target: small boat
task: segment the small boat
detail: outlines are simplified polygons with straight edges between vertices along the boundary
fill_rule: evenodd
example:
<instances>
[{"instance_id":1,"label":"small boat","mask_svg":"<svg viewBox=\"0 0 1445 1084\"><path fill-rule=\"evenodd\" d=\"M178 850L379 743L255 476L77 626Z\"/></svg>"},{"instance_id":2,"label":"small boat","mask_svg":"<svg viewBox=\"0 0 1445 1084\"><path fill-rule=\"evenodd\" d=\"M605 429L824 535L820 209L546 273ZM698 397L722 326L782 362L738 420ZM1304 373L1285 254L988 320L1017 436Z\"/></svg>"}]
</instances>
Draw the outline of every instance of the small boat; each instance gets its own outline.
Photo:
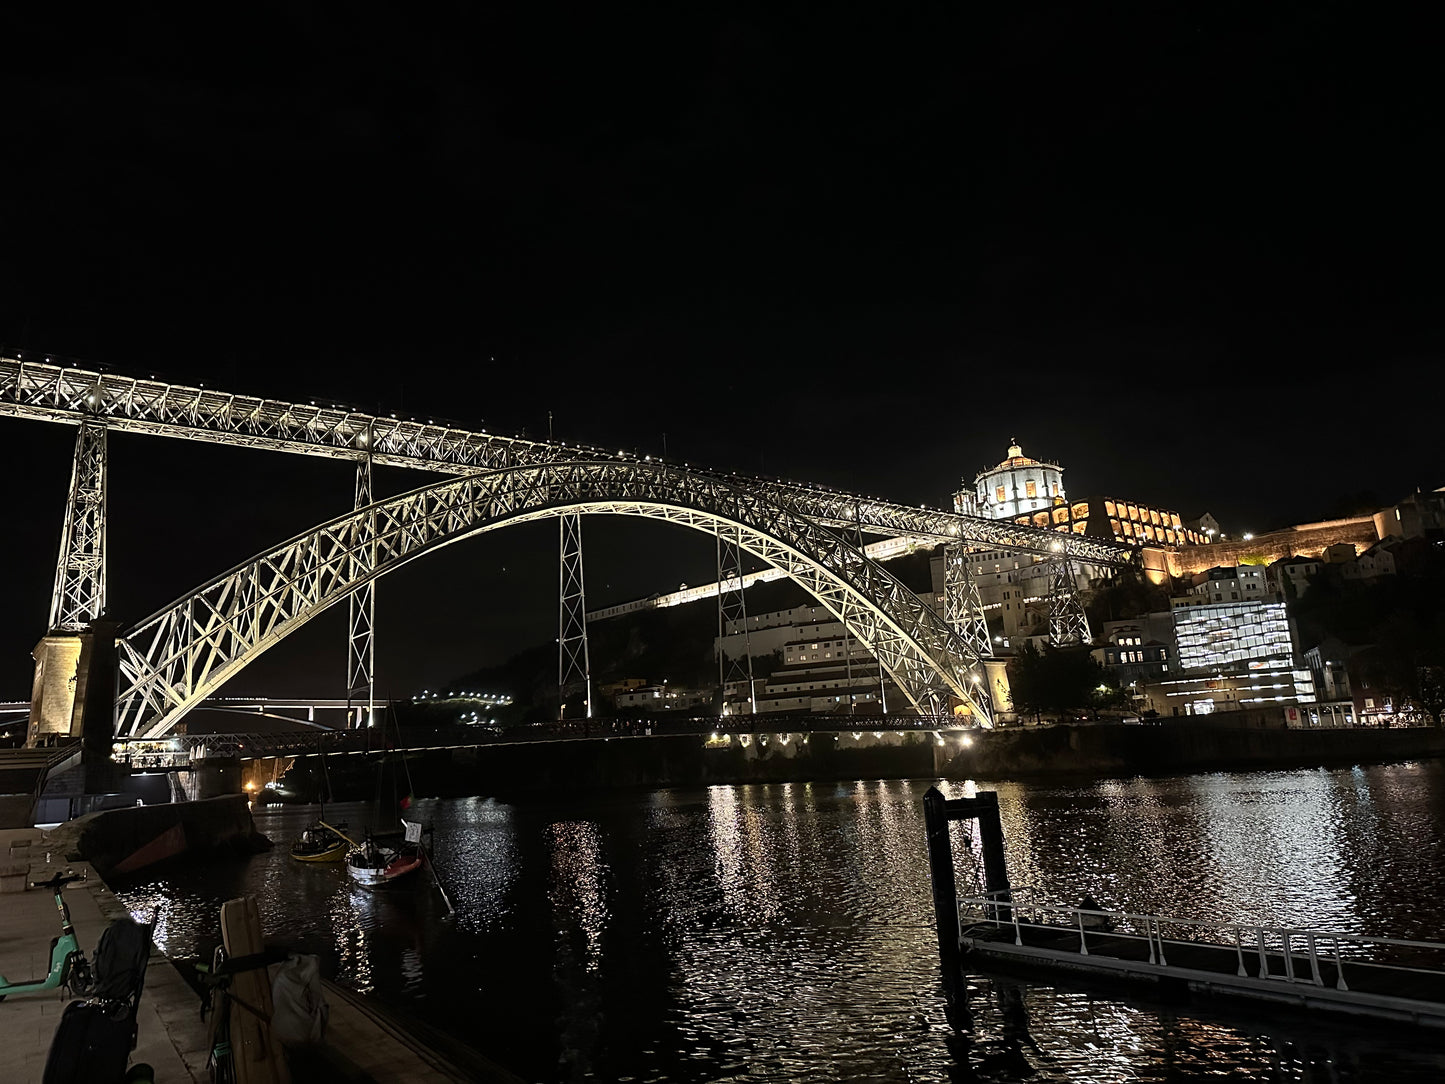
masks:
<instances>
[{"instance_id":1,"label":"small boat","mask_svg":"<svg viewBox=\"0 0 1445 1084\"><path fill-rule=\"evenodd\" d=\"M378 845L368 834L363 844L347 853L346 860L349 874L356 883L364 887L374 887L382 882L385 869L396 856L396 850Z\"/></svg>"},{"instance_id":2,"label":"small boat","mask_svg":"<svg viewBox=\"0 0 1445 1084\"><path fill-rule=\"evenodd\" d=\"M337 828L319 820L315 825L305 830L293 843L291 849L292 857L302 862L321 863L341 861L354 846L353 842Z\"/></svg>"},{"instance_id":3,"label":"small boat","mask_svg":"<svg viewBox=\"0 0 1445 1084\"><path fill-rule=\"evenodd\" d=\"M408 879L424 866L424 860L419 847L409 844L396 847L378 843L368 836L364 844L347 855L348 870L354 882L363 887L372 888L386 887Z\"/></svg>"},{"instance_id":4,"label":"small boat","mask_svg":"<svg viewBox=\"0 0 1445 1084\"><path fill-rule=\"evenodd\" d=\"M291 856L300 861L314 863L340 862L356 844L341 831L347 825L333 826L325 821L325 808L326 796L331 794L329 775L326 771L326 758L318 737L318 750L326 788L322 798L320 819L294 840L291 849Z\"/></svg>"},{"instance_id":5,"label":"small boat","mask_svg":"<svg viewBox=\"0 0 1445 1084\"><path fill-rule=\"evenodd\" d=\"M431 826L402 816L401 823L403 830L400 841L396 836L387 836L387 843L379 843L368 831L362 845L352 850L346 857L348 871L355 884L371 889L388 887L399 883L409 884L417 880L420 870L427 869L449 912L455 911L431 863L424 837L432 832ZM401 762L407 777L407 797L399 804L403 813L411 806L413 790L411 777L403 755ZM400 747L402 735L398 727L397 738Z\"/></svg>"}]
</instances>

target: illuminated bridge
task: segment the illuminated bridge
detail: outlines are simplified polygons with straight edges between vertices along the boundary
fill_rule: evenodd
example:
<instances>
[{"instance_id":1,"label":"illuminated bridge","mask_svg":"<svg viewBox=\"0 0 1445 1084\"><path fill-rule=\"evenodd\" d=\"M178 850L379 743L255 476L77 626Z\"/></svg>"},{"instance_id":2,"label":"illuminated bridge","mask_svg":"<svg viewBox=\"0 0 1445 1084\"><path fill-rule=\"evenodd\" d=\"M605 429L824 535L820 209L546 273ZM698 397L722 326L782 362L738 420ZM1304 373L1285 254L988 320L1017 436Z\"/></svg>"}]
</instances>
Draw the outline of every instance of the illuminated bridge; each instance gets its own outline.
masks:
<instances>
[{"instance_id":1,"label":"illuminated bridge","mask_svg":"<svg viewBox=\"0 0 1445 1084\"><path fill-rule=\"evenodd\" d=\"M580 517L597 514L642 516L703 531L717 540L717 603L724 617L745 616L742 555L749 555L801 584L868 648L917 713L949 719L962 706L971 725L989 725L993 710L979 676L992 647L963 554L972 547L1007 548L1043 554L1050 561L1051 632L1057 642L1088 641L1088 628L1074 586L1074 562L1116 567L1132 560L1135 551L1113 542L591 447L521 439L320 405L281 401L35 361L0 358L0 415L57 422L78 429L47 635L37 658L37 686L45 692L29 723L30 744L80 732L84 717L105 715L117 738L159 738L265 651L333 604L350 608L347 702L373 712L374 590L378 578L416 558L482 532L544 518L560 521L559 687L585 687L590 692ZM115 430L352 461L357 465L353 512L317 525L226 571L160 611L124 628L105 621L107 434ZM865 550L879 539L945 547L945 613L935 613ZM450 479L374 502L370 478L376 464L444 473Z\"/></svg>"}]
</instances>

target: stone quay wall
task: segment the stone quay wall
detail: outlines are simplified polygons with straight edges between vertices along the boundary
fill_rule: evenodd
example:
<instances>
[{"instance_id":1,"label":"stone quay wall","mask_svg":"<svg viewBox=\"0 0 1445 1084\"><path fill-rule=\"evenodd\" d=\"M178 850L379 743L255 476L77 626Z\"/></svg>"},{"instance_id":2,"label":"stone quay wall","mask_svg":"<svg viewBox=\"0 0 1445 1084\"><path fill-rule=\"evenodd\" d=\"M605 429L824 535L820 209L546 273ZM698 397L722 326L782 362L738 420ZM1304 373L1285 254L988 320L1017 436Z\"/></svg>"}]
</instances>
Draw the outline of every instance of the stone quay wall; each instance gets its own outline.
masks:
<instances>
[{"instance_id":1,"label":"stone quay wall","mask_svg":"<svg viewBox=\"0 0 1445 1084\"><path fill-rule=\"evenodd\" d=\"M973 731L779 733L546 742L429 753L408 761L417 794L498 796L575 789L678 787L766 783L911 778L1046 780L1067 777L1107 778L1140 775L1381 763L1445 756L1445 731L1432 728L1382 729L1287 729L1277 726L1227 726L1213 717L1204 721L1166 720L1157 725L1099 723Z\"/></svg>"},{"instance_id":2,"label":"stone quay wall","mask_svg":"<svg viewBox=\"0 0 1445 1084\"><path fill-rule=\"evenodd\" d=\"M1445 730L1434 728L1315 728L1311 729L1237 728L1169 721L1156 725L1087 724L1003 730L979 734L969 747L956 750L941 773L955 779L1032 779L1073 776L1107 777L1223 770L1333 766L1392 762L1445 756Z\"/></svg>"}]
</instances>

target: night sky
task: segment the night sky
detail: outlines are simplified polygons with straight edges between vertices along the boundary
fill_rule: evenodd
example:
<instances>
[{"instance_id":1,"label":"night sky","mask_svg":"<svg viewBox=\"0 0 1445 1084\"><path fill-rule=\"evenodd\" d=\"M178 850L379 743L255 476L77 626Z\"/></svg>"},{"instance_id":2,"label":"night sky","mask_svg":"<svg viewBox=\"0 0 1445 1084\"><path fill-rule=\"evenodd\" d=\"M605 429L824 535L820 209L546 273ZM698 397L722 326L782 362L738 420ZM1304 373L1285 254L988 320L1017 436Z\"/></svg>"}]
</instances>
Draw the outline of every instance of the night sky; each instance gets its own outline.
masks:
<instances>
[{"instance_id":1,"label":"night sky","mask_svg":"<svg viewBox=\"0 0 1445 1084\"><path fill-rule=\"evenodd\" d=\"M79 11L12 5L1 14L0 345L240 392L327 400L541 437L583 441L775 475L937 506L1017 437L1027 452L1061 461L1072 496L1106 491L1256 532L1341 511L1366 491L1384 502L1445 483L1440 417L1441 90L1434 35L1403 12L1365 4L955 5L811 11L671 5L642 17L529 5L253 4L221 24L212 8ZM267 545L351 507L347 465L119 435L112 438L110 604L117 616L136 619ZM380 691L405 694L555 634L555 524L504 531L417 563L380 583ZM31 645L43 633L74 431L0 418L7 578L0 697L28 695ZM712 549L701 535L589 519L588 603L595 607L711 577ZM343 617L332 612L262 660L235 687L337 695L344 683ZM384 471L377 488L401 492L425 476Z\"/></svg>"}]
</instances>

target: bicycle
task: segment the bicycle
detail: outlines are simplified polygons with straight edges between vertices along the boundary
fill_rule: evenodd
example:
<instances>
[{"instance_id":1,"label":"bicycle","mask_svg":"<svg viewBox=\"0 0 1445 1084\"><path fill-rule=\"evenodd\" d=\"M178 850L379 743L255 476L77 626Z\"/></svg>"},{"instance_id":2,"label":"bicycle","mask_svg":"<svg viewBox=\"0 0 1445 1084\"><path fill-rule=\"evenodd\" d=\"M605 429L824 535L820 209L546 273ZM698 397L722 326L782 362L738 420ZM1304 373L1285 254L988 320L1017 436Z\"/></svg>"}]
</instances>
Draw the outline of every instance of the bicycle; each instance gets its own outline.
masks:
<instances>
[{"instance_id":1,"label":"bicycle","mask_svg":"<svg viewBox=\"0 0 1445 1084\"><path fill-rule=\"evenodd\" d=\"M231 1044L231 1009L233 1003L262 1021L269 1023L269 1017L259 1008L236 996L231 988L234 977L241 972L265 968L286 961L291 951L284 948L270 948L258 953L234 958L228 957L223 948L216 947L211 965L197 962L194 966L201 988L201 1020L211 1015L208 1066L214 1084L234 1084L237 1079L233 1048Z\"/></svg>"}]
</instances>

